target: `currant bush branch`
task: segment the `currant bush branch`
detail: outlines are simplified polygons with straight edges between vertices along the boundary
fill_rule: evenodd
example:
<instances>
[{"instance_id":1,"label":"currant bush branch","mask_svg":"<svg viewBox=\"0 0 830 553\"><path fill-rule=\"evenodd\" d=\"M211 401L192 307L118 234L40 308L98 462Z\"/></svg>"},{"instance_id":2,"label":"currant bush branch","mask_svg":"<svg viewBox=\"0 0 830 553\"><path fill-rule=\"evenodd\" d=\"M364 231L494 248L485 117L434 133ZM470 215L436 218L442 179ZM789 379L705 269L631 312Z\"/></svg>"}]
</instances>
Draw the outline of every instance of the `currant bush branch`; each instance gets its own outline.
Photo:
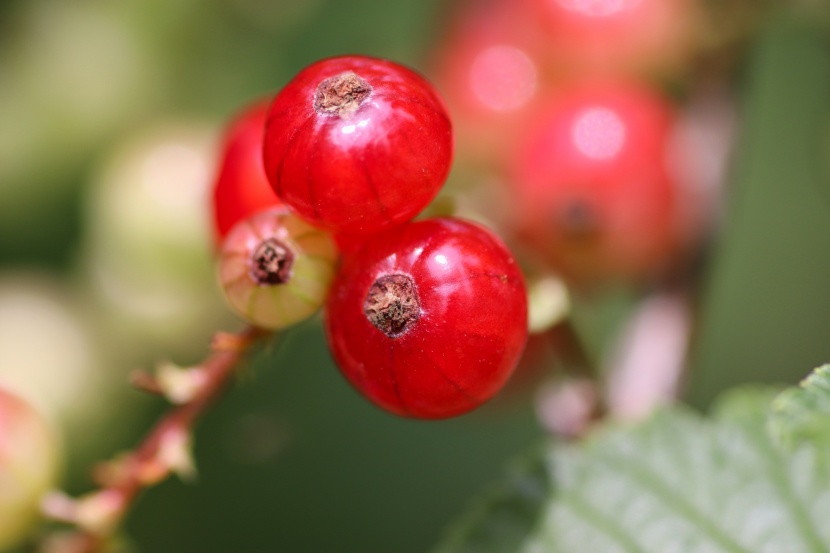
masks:
<instances>
[{"instance_id":1,"label":"currant bush branch","mask_svg":"<svg viewBox=\"0 0 830 553\"><path fill-rule=\"evenodd\" d=\"M92 475L101 488L75 500L60 492L52 492L43 500L43 511L49 518L72 525L74 530L48 535L39 550L43 553L97 553L105 548L141 491L161 482L174 472L187 479L195 474L190 454L191 435L196 422L221 396L236 373L240 363L255 344L272 335L270 331L251 326L237 334L216 333L211 345L212 354L202 363L194 367L182 369L168 365L160 367L156 375L141 373L133 376L133 383L142 389L163 395L175 405L149 432L136 448L95 469Z\"/></svg>"}]
</instances>

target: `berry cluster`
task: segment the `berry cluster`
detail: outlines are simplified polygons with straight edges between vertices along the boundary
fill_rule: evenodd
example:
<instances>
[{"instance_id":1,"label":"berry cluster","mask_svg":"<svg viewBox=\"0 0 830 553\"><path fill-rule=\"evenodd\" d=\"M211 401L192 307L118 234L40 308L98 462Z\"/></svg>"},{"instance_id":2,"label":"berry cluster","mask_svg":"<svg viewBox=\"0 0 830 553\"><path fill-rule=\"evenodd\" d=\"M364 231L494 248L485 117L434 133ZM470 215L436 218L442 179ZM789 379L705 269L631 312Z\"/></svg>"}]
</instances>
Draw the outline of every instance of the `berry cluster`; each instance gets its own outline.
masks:
<instances>
[{"instance_id":1,"label":"berry cluster","mask_svg":"<svg viewBox=\"0 0 830 553\"><path fill-rule=\"evenodd\" d=\"M308 317L325 303L325 329L332 352L345 377L374 403L398 415L422 418L444 418L467 412L494 396L515 369L527 337L527 298L521 271L503 243L485 228L459 219L443 218L409 222L435 198L449 173L454 148L451 124L442 100L424 78L405 67L379 59L353 56L323 60L303 70L277 94L266 113L262 103L254 105L230 128L214 201L217 235L221 240L219 278L230 306L253 325L276 331Z\"/></svg>"},{"instance_id":2,"label":"berry cluster","mask_svg":"<svg viewBox=\"0 0 830 553\"><path fill-rule=\"evenodd\" d=\"M680 92L687 98L695 98L696 69L706 41L697 35L701 3L685 0L492 0L460 2L435 62L438 85L447 98L459 133L460 155L470 169L505 184L489 196L510 198L496 206L478 206L527 252L532 264L552 269L577 287L594 286L612 281L643 282L662 278L682 263L704 230L707 206L698 182L693 183L679 170L674 148L682 124L675 103L665 91ZM713 157L708 151L690 165L708 164ZM696 155L684 149L682 156Z\"/></svg>"}]
</instances>

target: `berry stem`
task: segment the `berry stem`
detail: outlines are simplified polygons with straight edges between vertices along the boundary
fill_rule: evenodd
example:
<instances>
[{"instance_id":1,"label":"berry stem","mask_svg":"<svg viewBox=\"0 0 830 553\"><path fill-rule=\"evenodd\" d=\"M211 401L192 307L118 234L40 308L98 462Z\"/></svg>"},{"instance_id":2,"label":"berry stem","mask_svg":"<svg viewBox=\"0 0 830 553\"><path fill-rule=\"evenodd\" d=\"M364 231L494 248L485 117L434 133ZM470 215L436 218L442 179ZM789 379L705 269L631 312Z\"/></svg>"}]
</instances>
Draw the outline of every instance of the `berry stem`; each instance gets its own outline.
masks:
<instances>
[{"instance_id":1,"label":"berry stem","mask_svg":"<svg viewBox=\"0 0 830 553\"><path fill-rule=\"evenodd\" d=\"M158 421L136 448L95 471L95 478L101 486L98 490L77 499L71 499L58 491L47 496L42 504L46 516L73 525L75 530L49 535L40 548L41 553L96 553L102 550L118 528L141 491L162 481L175 472L185 477L192 473L189 452L190 437L197 420L223 395L239 365L253 346L271 335L269 331L252 326L237 334L216 333L211 345L212 354L195 368L188 369L188 373L198 378L199 385L189 400L173 408ZM169 394L163 385L147 385L147 377L143 377L141 388Z\"/></svg>"},{"instance_id":2,"label":"berry stem","mask_svg":"<svg viewBox=\"0 0 830 553\"><path fill-rule=\"evenodd\" d=\"M570 319L566 319L546 331L546 335L554 350L559 354L565 373L564 377L554 385L541 390L537 399L537 413L542 424L552 433L569 440L578 440L587 434L594 425L608 414L608 407L605 401L602 376Z\"/></svg>"},{"instance_id":3,"label":"berry stem","mask_svg":"<svg viewBox=\"0 0 830 553\"><path fill-rule=\"evenodd\" d=\"M566 319L548 331L548 336L557 350L561 351L566 365L570 373L575 377L596 381L599 381L599 371L596 364L574 326L570 318Z\"/></svg>"}]
</instances>

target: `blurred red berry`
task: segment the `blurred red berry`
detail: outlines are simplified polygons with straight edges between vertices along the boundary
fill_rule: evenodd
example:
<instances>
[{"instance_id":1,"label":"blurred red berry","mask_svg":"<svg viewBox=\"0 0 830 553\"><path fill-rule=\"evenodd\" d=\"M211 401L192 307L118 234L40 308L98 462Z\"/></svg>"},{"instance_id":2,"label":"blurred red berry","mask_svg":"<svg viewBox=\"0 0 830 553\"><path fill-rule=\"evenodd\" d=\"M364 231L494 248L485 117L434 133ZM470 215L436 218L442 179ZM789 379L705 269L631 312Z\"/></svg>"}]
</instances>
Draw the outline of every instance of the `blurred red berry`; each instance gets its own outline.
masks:
<instances>
[{"instance_id":1,"label":"blurred red berry","mask_svg":"<svg viewBox=\"0 0 830 553\"><path fill-rule=\"evenodd\" d=\"M675 118L671 104L649 90L624 83L595 83L571 88L553 98L529 130L515 157L512 173L515 225L524 238L556 268L566 276L581 282L620 278L643 278L655 273L668 264L679 243L678 190L667 161L669 142Z\"/></svg>"},{"instance_id":2,"label":"blurred red berry","mask_svg":"<svg viewBox=\"0 0 830 553\"><path fill-rule=\"evenodd\" d=\"M407 221L422 211L437 194L447 177L452 159L453 143L451 124L442 101L429 83L412 70L388 61L360 56L346 56L320 61L301 71L275 98L269 113L265 136L265 168L272 186L282 200L302 217L313 224L338 232L367 233Z\"/></svg>"},{"instance_id":3,"label":"blurred red berry","mask_svg":"<svg viewBox=\"0 0 830 553\"><path fill-rule=\"evenodd\" d=\"M547 27L549 39L548 54L572 70L578 72L594 70L609 71L639 69L653 70L671 67L687 58L691 50L697 23L697 15L694 0L535 0L543 24Z\"/></svg>"},{"instance_id":4,"label":"blurred red berry","mask_svg":"<svg viewBox=\"0 0 830 553\"><path fill-rule=\"evenodd\" d=\"M543 85L544 67L537 53L544 48L536 28L535 14L526 9L525 3L512 0L497 0L486 2L465 2L452 14L453 20L445 37L436 52L435 71L437 84L447 101L459 140L459 150L484 162L501 161L504 144L512 140L523 119L527 116Z\"/></svg>"},{"instance_id":5,"label":"blurred red berry","mask_svg":"<svg viewBox=\"0 0 830 553\"><path fill-rule=\"evenodd\" d=\"M339 367L348 380L371 401L389 411L402 416L431 419L451 417L476 408L498 392L516 367L527 338L527 299L523 277L514 259L499 239L482 227L458 219L433 219L417 222L375 236L354 255L345 259L326 305L325 323L328 342Z\"/></svg>"},{"instance_id":6,"label":"blurred red berry","mask_svg":"<svg viewBox=\"0 0 830 553\"><path fill-rule=\"evenodd\" d=\"M213 206L216 235L219 243L237 222L260 210L279 204L279 200L270 186L265 173L262 158L263 141L268 102L262 101L252 105L238 116L227 129L218 177L213 192Z\"/></svg>"}]
</instances>

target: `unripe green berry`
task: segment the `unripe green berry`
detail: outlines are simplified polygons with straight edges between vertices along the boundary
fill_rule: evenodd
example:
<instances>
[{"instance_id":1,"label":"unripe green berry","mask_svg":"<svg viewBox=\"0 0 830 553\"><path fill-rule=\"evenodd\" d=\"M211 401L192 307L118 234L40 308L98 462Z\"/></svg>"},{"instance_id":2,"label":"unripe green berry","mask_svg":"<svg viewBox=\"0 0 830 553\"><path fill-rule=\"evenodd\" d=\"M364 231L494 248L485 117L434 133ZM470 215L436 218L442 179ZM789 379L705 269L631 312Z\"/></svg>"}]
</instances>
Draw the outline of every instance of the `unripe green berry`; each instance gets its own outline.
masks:
<instances>
[{"instance_id":1,"label":"unripe green berry","mask_svg":"<svg viewBox=\"0 0 830 553\"><path fill-rule=\"evenodd\" d=\"M219 270L220 283L228 303L235 312L251 324L273 330L279 330L306 319L317 311L325 300L337 264L337 248L331 235L323 230L310 226L282 206L260 212L234 226L224 242L220 253Z\"/></svg>"}]
</instances>

